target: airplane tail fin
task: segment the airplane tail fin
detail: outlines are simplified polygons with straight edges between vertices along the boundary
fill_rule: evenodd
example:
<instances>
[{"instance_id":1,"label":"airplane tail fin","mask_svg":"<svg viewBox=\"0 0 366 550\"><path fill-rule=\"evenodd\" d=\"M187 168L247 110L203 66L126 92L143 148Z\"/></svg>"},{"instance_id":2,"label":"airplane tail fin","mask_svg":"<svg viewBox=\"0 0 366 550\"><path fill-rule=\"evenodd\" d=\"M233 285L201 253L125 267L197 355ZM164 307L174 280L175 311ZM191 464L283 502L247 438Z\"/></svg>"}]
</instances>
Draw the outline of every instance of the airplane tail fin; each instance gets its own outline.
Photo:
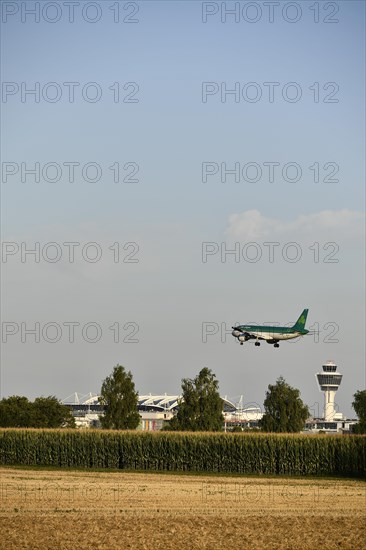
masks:
<instances>
[{"instance_id":1,"label":"airplane tail fin","mask_svg":"<svg viewBox=\"0 0 366 550\"><path fill-rule=\"evenodd\" d=\"M293 327L294 330L304 330L307 318L308 313L308 309L304 309L300 316L296 322Z\"/></svg>"}]
</instances>

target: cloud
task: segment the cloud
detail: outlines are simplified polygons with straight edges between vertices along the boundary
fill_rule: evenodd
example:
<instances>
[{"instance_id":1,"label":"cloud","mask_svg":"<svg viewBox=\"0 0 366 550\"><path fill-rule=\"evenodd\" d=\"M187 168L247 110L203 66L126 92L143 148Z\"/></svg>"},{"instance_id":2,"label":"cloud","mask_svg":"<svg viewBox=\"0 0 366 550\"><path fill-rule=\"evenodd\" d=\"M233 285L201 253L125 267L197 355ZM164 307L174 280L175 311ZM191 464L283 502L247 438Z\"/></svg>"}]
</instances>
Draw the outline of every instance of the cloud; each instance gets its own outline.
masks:
<instances>
[{"instance_id":1,"label":"cloud","mask_svg":"<svg viewBox=\"0 0 366 550\"><path fill-rule=\"evenodd\" d=\"M365 225L365 213L344 209L342 210L326 210L306 215L300 215L295 220L285 221L264 216L257 210L250 210L230 215L228 226L225 233L231 239L245 241L252 241L281 239L291 240L314 239L312 240L326 239L336 241L343 241L347 239L363 238Z\"/></svg>"}]
</instances>

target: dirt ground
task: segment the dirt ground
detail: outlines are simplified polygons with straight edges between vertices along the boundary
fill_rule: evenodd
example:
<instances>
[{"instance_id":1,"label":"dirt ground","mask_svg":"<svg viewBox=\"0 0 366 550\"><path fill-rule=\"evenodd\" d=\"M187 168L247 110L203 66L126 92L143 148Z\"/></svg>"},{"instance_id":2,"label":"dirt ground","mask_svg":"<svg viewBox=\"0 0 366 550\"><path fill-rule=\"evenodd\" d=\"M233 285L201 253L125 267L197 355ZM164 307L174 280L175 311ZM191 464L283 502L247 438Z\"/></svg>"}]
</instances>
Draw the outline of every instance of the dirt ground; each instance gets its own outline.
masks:
<instances>
[{"instance_id":1,"label":"dirt ground","mask_svg":"<svg viewBox=\"0 0 366 550\"><path fill-rule=\"evenodd\" d=\"M84 550L115 549L199 549L214 550L232 547L254 549L335 549L366 549L366 483L355 480L327 480L283 478L224 477L111 472L61 471L1 468L0 473L0 549Z\"/></svg>"}]
</instances>

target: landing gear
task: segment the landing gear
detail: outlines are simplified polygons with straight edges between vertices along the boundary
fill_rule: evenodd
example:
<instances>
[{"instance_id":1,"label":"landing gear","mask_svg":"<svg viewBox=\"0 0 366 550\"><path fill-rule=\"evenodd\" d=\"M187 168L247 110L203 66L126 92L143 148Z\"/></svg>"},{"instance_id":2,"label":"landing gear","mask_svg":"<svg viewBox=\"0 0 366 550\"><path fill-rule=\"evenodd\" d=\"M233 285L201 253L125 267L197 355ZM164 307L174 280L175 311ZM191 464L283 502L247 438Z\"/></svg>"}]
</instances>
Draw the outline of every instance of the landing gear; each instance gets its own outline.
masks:
<instances>
[{"instance_id":1,"label":"landing gear","mask_svg":"<svg viewBox=\"0 0 366 550\"><path fill-rule=\"evenodd\" d=\"M260 342L256 341L258 342L255 342L255 346L260 346Z\"/></svg>"},{"instance_id":2,"label":"landing gear","mask_svg":"<svg viewBox=\"0 0 366 550\"><path fill-rule=\"evenodd\" d=\"M275 342L274 347L279 348L279 344L277 342L276 344Z\"/></svg>"}]
</instances>

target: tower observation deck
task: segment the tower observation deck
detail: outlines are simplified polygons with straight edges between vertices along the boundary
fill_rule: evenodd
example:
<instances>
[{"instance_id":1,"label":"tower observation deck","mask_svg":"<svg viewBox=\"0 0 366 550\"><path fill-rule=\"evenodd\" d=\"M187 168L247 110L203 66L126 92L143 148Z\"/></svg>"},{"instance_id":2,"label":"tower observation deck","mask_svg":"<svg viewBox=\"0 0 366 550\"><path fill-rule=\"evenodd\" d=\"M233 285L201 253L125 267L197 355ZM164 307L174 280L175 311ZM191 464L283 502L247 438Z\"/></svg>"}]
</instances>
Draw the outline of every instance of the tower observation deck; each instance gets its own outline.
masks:
<instances>
[{"instance_id":1,"label":"tower observation deck","mask_svg":"<svg viewBox=\"0 0 366 550\"><path fill-rule=\"evenodd\" d=\"M334 419L336 411L334 405L335 394L339 387L341 383L342 377L343 375L337 372L337 365L332 361L328 361L322 366L323 372L316 374L319 386L321 391L324 392L325 399L324 414L324 419L327 421L331 421Z\"/></svg>"}]
</instances>

